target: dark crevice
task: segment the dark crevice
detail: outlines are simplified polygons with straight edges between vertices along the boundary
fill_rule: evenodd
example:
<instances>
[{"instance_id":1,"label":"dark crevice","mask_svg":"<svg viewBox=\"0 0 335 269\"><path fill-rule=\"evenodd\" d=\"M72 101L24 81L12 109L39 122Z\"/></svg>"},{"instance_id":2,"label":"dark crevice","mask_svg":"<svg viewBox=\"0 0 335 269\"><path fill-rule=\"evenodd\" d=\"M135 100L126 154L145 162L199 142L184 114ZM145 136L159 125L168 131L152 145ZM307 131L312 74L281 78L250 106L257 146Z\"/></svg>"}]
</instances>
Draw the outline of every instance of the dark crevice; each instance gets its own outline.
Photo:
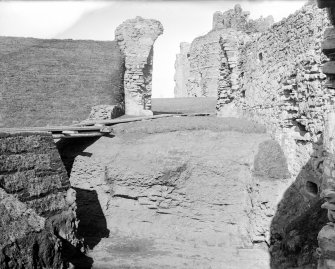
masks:
<instances>
[{"instance_id":1,"label":"dark crevice","mask_svg":"<svg viewBox=\"0 0 335 269\"><path fill-rule=\"evenodd\" d=\"M318 193L318 185L316 183L309 181L307 181L306 184L306 188L307 192L313 195L314 196L316 196Z\"/></svg>"},{"instance_id":2,"label":"dark crevice","mask_svg":"<svg viewBox=\"0 0 335 269\"><path fill-rule=\"evenodd\" d=\"M113 195L113 197L117 197L127 199L134 200L138 200L138 197L132 197L127 195L119 194L115 194L117 195Z\"/></svg>"}]
</instances>

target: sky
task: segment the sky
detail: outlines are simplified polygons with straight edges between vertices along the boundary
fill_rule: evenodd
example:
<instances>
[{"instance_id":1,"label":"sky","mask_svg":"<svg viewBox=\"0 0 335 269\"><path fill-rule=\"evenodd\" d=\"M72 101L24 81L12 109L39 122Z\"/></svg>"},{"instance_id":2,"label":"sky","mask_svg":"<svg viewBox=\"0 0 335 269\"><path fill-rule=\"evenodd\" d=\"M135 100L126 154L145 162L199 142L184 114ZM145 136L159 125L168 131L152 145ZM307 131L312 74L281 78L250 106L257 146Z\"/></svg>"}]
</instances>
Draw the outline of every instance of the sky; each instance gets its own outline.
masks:
<instances>
[{"instance_id":1,"label":"sky","mask_svg":"<svg viewBox=\"0 0 335 269\"><path fill-rule=\"evenodd\" d=\"M174 85L174 62L179 49L180 42L190 42L198 36L206 34L212 28L212 16L215 11L223 11L233 8L235 4L239 3L243 10L250 11L250 18L255 19L272 15L277 22L302 7L307 2L290 0L282 1L271 0L265 1L242 1L208 0L185 1L181 0L152 0L122 1L117 1L0 1L0 36L16 36L42 38L109 40L114 40L114 32L117 26L127 19L139 16L158 20L163 24L164 32L157 40L154 46L153 91L153 97L173 97Z\"/></svg>"}]
</instances>

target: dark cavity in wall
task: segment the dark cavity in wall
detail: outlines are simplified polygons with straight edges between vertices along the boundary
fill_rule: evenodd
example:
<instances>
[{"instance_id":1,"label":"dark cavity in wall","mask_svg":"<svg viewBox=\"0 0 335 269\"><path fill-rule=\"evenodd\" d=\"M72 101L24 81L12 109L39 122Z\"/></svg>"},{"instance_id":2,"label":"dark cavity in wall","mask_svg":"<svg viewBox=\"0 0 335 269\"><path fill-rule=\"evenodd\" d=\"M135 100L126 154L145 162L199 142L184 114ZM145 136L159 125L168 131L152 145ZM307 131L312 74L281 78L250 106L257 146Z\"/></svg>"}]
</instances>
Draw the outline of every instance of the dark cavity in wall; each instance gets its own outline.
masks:
<instances>
[{"instance_id":1,"label":"dark cavity in wall","mask_svg":"<svg viewBox=\"0 0 335 269\"><path fill-rule=\"evenodd\" d=\"M307 181L306 184L306 188L307 192L313 195L314 196L316 196L318 193L318 185L316 183L309 181Z\"/></svg>"},{"instance_id":2,"label":"dark cavity in wall","mask_svg":"<svg viewBox=\"0 0 335 269\"><path fill-rule=\"evenodd\" d=\"M259 53L259 60L262 61L263 59L263 54L261 53Z\"/></svg>"}]
</instances>

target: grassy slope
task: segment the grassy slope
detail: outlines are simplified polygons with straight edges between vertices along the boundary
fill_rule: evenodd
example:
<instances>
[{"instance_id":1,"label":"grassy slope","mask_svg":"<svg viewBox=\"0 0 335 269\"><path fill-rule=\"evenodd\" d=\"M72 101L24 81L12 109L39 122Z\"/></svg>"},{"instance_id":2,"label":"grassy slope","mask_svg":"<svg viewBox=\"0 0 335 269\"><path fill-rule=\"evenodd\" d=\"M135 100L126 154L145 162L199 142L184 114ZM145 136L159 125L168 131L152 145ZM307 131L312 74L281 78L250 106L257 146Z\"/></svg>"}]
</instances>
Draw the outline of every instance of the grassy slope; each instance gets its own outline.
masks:
<instances>
[{"instance_id":1,"label":"grassy slope","mask_svg":"<svg viewBox=\"0 0 335 269\"><path fill-rule=\"evenodd\" d=\"M87 117L92 106L100 104L114 104L120 99L120 91L122 87L122 81L124 62L116 42L60 40L47 40L27 38L0 37L0 127L35 126L70 124L76 120L82 120Z\"/></svg>"},{"instance_id":2,"label":"grassy slope","mask_svg":"<svg viewBox=\"0 0 335 269\"><path fill-rule=\"evenodd\" d=\"M154 114L171 113L215 113L216 109L216 105L217 99L216 97L201 98L197 97L187 97L183 98L152 98L152 110Z\"/></svg>"}]
</instances>

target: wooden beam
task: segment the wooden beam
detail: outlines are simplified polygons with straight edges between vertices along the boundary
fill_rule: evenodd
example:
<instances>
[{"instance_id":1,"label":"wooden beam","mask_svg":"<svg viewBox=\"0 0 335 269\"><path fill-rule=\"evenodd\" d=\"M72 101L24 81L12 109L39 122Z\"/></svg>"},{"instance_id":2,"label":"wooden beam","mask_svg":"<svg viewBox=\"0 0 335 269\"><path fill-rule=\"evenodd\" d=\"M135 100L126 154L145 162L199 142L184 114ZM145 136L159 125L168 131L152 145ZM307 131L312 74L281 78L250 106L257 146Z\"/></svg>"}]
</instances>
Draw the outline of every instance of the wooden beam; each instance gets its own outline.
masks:
<instances>
[{"instance_id":1,"label":"wooden beam","mask_svg":"<svg viewBox=\"0 0 335 269\"><path fill-rule=\"evenodd\" d=\"M83 133L61 134L52 134L52 135L54 139L67 138L74 138L91 137L100 137L104 135L100 132L86 132L88 133Z\"/></svg>"},{"instance_id":2,"label":"wooden beam","mask_svg":"<svg viewBox=\"0 0 335 269\"><path fill-rule=\"evenodd\" d=\"M78 124L69 126L57 126L35 127L13 128L0 128L0 132L16 133L19 132L28 132L37 133L35 132L51 133L55 137L80 137L99 136L110 133L114 130L112 128L110 125L140 121L151 120L163 118L174 117L200 116L207 116L216 115L213 113L192 113L190 114L167 114L159 115L148 117L141 117L121 119L103 120L98 120L84 121Z\"/></svg>"}]
</instances>

